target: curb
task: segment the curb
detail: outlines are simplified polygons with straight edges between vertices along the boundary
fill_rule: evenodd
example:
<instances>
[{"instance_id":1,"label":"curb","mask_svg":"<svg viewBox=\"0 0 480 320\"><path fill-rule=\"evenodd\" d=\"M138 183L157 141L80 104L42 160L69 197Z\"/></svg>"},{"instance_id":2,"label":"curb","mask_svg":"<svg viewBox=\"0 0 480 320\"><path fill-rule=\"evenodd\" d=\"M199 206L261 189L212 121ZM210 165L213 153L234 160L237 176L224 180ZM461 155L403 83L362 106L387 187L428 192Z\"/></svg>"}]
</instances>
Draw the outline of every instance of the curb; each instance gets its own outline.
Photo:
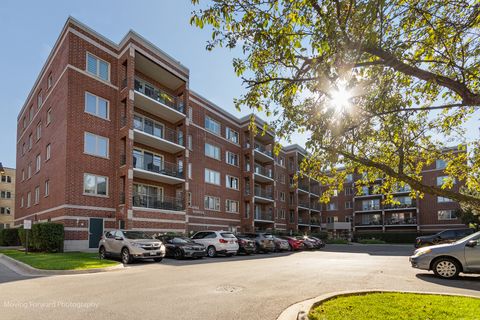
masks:
<instances>
[{"instance_id":1,"label":"curb","mask_svg":"<svg viewBox=\"0 0 480 320\"><path fill-rule=\"evenodd\" d=\"M308 315L311 309L317 307L322 303L334 298L339 297L357 295L367 294L372 293L403 293L426 294L436 295L455 296L469 297L479 299L478 296L450 293L429 292L417 291L386 290L376 289L371 290L349 291L345 291L329 293L318 296L317 297L299 302L292 305L283 311L277 318L277 320L308 320Z\"/></svg>"},{"instance_id":2,"label":"curb","mask_svg":"<svg viewBox=\"0 0 480 320\"><path fill-rule=\"evenodd\" d=\"M2 264L14 272L23 276L33 277L38 276L61 275L66 275L87 274L103 272L117 271L121 270L125 268L123 264L118 265L104 268L100 268L81 270L48 270L38 269L5 255L6 254L0 254L0 263Z\"/></svg>"}]
</instances>

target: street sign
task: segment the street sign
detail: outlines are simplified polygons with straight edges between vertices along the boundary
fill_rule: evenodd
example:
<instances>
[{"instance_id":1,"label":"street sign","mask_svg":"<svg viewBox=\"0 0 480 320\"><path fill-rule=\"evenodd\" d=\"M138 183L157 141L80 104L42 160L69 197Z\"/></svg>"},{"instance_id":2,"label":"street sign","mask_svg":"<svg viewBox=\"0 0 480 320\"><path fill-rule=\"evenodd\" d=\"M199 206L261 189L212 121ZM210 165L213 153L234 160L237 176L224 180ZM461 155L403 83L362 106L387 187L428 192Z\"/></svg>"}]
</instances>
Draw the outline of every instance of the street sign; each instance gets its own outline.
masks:
<instances>
[{"instance_id":1,"label":"street sign","mask_svg":"<svg viewBox=\"0 0 480 320\"><path fill-rule=\"evenodd\" d=\"M25 230L30 230L32 227L32 220L25 220L24 219L23 224Z\"/></svg>"}]
</instances>

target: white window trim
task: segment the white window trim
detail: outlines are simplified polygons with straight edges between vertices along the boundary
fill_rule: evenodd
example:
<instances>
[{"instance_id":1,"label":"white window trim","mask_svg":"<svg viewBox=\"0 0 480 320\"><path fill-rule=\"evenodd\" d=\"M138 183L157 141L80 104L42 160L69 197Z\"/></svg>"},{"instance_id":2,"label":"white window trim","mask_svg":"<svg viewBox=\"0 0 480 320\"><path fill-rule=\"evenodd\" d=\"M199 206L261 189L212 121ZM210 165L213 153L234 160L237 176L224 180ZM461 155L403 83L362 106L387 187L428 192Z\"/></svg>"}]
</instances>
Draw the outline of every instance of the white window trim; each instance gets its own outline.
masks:
<instances>
[{"instance_id":1,"label":"white window trim","mask_svg":"<svg viewBox=\"0 0 480 320\"><path fill-rule=\"evenodd\" d=\"M240 205L239 201L230 199L226 199L225 206L225 211L229 213L239 213L240 210L239 205ZM232 202L236 203L236 205L237 211L234 211L228 210L229 205L228 207L228 205L229 201L231 204Z\"/></svg>"},{"instance_id":2,"label":"white window trim","mask_svg":"<svg viewBox=\"0 0 480 320\"><path fill-rule=\"evenodd\" d=\"M458 217L454 218L451 218L451 213L455 211L456 210L438 210L437 213L437 220L440 221L453 221L458 219ZM439 219L439 216L438 216L440 212L443 212L441 211L446 211L450 212L450 218L448 219Z\"/></svg>"},{"instance_id":3,"label":"white window trim","mask_svg":"<svg viewBox=\"0 0 480 320\"><path fill-rule=\"evenodd\" d=\"M211 196L209 195L205 195L204 198L204 210L214 211L219 212L221 211L221 201L220 197ZM216 204L218 199L218 205L219 209L218 210L216 209L212 209L205 206L205 198L208 198L206 197L215 199L215 202Z\"/></svg>"},{"instance_id":4,"label":"white window trim","mask_svg":"<svg viewBox=\"0 0 480 320\"><path fill-rule=\"evenodd\" d=\"M205 115L204 123L204 127L206 131L210 132L210 133L215 135L221 137L221 123L218 121L207 115ZM213 122L217 123L219 127L219 129L218 133L209 129L205 124L206 124L207 118L211 120ZM229 141L231 140L226 139Z\"/></svg>"},{"instance_id":5,"label":"white window trim","mask_svg":"<svg viewBox=\"0 0 480 320\"><path fill-rule=\"evenodd\" d=\"M38 186L36 186L34 190L34 205L38 205L40 201L40 187Z\"/></svg>"},{"instance_id":6,"label":"white window trim","mask_svg":"<svg viewBox=\"0 0 480 320\"><path fill-rule=\"evenodd\" d=\"M85 71L89 74L103 81L105 81L111 83L111 64L107 61L99 57L92 53L87 51L86 54L85 67ZM98 72L99 73L100 68L99 67L99 61L102 61L108 64L108 78L107 80L103 79L98 75L100 74L92 74L94 73L89 72L88 67L88 55L90 55L98 59L96 68Z\"/></svg>"},{"instance_id":7,"label":"white window trim","mask_svg":"<svg viewBox=\"0 0 480 320\"><path fill-rule=\"evenodd\" d=\"M204 148L204 152L205 156L218 161L221 161L221 148L219 146L206 142L205 141ZM206 151L207 145L208 145L214 148L218 149L218 158L214 157L215 156L208 155Z\"/></svg>"},{"instance_id":8,"label":"white window trim","mask_svg":"<svg viewBox=\"0 0 480 320\"><path fill-rule=\"evenodd\" d=\"M41 169L41 154L38 154L36 157L35 173L35 174L39 172Z\"/></svg>"},{"instance_id":9,"label":"white window trim","mask_svg":"<svg viewBox=\"0 0 480 320\"><path fill-rule=\"evenodd\" d=\"M227 150L225 154L225 162L229 165L236 167L239 167L239 163L240 161L239 156L238 154ZM235 155L237 158L237 163L236 165L228 162L229 158L228 154L230 154L228 153Z\"/></svg>"},{"instance_id":10,"label":"white window trim","mask_svg":"<svg viewBox=\"0 0 480 320\"><path fill-rule=\"evenodd\" d=\"M87 91L85 91L84 100L84 112L88 114L92 115L103 120L110 121L110 101L104 98ZM96 97L96 112L98 113L94 113L87 111L87 95L89 94L95 97ZM107 117L105 118L103 117L98 114L99 102L100 99L106 101L107 105L107 111L106 109Z\"/></svg>"},{"instance_id":11,"label":"white window trim","mask_svg":"<svg viewBox=\"0 0 480 320\"><path fill-rule=\"evenodd\" d=\"M204 179L205 177L206 170L208 170L219 174L219 182L218 184L211 182L210 182L205 179L205 183L217 186L221 186L221 173L217 171L207 168L205 168L204 175Z\"/></svg>"},{"instance_id":12,"label":"white window trim","mask_svg":"<svg viewBox=\"0 0 480 320\"><path fill-rule=\"evenodd\" d=\"M83 178L83 187L82 185L83 191L83 195L85 196L89 196L105 198L109 198L109 177L90 173L84 173ZM105 178L106 180L106 195L100 195L96 193L94 194L86 193L85 190L85 179L87 175L91 175L97 177ZM94 187L97 188L97 187L98 186ZM97 190L96 191L97 193Z\"/></svg>"},{"instance_id":13,"label":"white window trim","mask_svg":"<svg viewBox=\"0 0 480 320\"><path fill-rule=\"evenodd\" d=\"M109 138L102 136L86 131L84 133L84 154L90 155L91 156L98 157L104 159L109 159ZM107 155L106 157L101 155L90 153L89 153L85 150L86 148L86 142L85 144L87 134L90 134L96 137L100 137L106 139L107 141L106 152L107 150ZM98 146L99 145L96 145L96 150ZM98 144L98 141L95 142Z\"/></svg>"},{"instance_id":14,"label":"white window trim","mask_svg":"<svg viewBox=\"0 0 480 320\"><path fill-rule=\"evenodd\" d=\"M49 143L48 145L47 143L46 149L46 153L45 162L49 161L51 157L51 143Z\"/></svg>"},{"instance_id":15,"label":"white window trim","mask_svg":"<svg viewBox=\"0 0 480 320\"><path fill-rule=\"evenodd\" d=\"M50 193L49 190L50 192L50 180L45 180L45 183L44 188L45 188L44 193L44 197L48 197Z\"/></svg>"},{"instance_id":16,"label":"white window trim","mask_svg":"<svg viewBox=\"0 0 480 320\"><path fill-rule=\"evenodd\" d=\"M229 189L239 191L240 189L240 179L238 177L232 176L227 174L226 177L226 188ZM232 178L237 180L237 187L239 188L234 188L229 186L229 178Z\"/></svg>"},{"instance_id":17,"label":"white window trim","mask_svg":"<svg viewBox=\"0 0 480 320\"><path fill-rule=\"evenodd\" d=\"M239 132L238 132L227 126L225 128L225 138L231 142L237 145L241 144L240 143L240 137ZM233 140L229 138L228 133L230 131L236 133L238 141L233 141Z\"/></svg>"}]
</instances>

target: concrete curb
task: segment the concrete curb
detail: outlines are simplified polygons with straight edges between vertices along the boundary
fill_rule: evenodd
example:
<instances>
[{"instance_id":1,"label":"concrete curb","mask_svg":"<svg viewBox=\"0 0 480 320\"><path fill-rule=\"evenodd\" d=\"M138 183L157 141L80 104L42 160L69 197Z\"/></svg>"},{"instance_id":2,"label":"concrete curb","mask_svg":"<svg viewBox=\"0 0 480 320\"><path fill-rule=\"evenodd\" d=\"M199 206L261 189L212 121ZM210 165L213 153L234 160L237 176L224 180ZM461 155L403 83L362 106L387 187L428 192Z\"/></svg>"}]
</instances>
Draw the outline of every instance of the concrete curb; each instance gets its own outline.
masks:
<instances>
[{"instance_id":1,"label":"concrete curb","mask_svg":"<svg viewBox=\"0 0 480 320\"><path fill-rule=\"evenodd\" d=\"M38 276L65 275L87 274L103 272L117 271L125 269L124 264L120 264L116 266L101 268L81 270L44 270L35 268L29 265L14 259L4 254L0 254L0 263L2 264L14 272L23 276L33 277Z\"/></svg>"},{"instance_id":2,"label":"concrete curb","mask_svg":"<svg viewBox=\"0 0 480 320\"><path fill-rule=\"evenodd\" d=\"M371 290L349 291L336 292L324 294L311 299L305 300L292 305L286 309L278 316L277 320L308 320L308 314L312 308L314 308L327 301L333 298L344 296L359 295L371 293L404 293L427 294L437 295L456 296L469 297L473 298L480 299L478 296L460 294L450 293L428 292L414 291L386 290L376 289Z\"/></svg>"}]
</instances>

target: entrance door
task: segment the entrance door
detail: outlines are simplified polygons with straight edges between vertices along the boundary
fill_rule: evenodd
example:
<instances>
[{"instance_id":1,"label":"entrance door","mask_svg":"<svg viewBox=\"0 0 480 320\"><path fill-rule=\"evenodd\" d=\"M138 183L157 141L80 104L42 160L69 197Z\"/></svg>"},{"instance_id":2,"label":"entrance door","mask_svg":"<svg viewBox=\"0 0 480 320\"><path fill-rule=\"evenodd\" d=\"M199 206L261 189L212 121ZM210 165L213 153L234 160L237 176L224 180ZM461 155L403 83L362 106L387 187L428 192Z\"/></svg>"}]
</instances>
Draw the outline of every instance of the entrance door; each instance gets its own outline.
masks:
<instances>
[{"instance_id":1,"label":"entrance door","mask_svg":"<svg viewBox=\"0 0 480 320\"><path fill-rule=\"evenodd\" d=\"M89 229L89 248L98 248L98 245L101 238L103 234L103 219L99 218L90 218Z\"/></svg>"}]
</instances>

